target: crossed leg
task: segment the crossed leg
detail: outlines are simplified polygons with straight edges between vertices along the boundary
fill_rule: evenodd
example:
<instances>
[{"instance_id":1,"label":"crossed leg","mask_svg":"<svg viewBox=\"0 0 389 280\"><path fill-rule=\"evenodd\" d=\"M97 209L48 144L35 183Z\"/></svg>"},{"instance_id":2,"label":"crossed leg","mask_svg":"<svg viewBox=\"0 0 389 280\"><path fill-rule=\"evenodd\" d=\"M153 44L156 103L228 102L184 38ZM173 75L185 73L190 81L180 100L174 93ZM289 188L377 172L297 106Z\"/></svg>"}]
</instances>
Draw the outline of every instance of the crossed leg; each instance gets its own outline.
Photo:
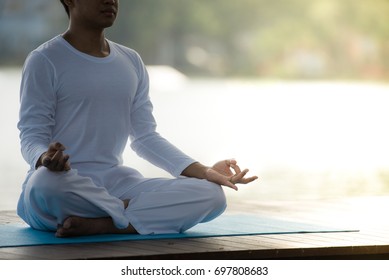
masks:
<instances>
[{"instance_id":1,"label":"crossed leg","mask_svg":"<svg viewBox=\"0 0 389 280\"><path fill-rule=\"evenodd\" d=\"M27 183L24 196L24 206L26 210L26 222L35 229L55 231L57 237L65 237L109 233L130 233L149 234L176 233L185 231L198 223L205 222L217 217L224 211L226 204L224 193L221 187L208 181L195 179L144 179L134 185L123 183L127 191L121 195L114 196L103 187L96 186L91 178L78 175L76 170L59 173L49 171L41 166Z\"/></svg>"},{"instance_id":2,"label":"crossed leg","mask_svg":"<svg viewBox=\"0 0 389 280\"><path fill-rule=\"evenodd\" d=\"M111 217L93 218L86 218L74 216L70 217L66 218L62 225L58 225L56 233L56 237L64 237L79 236L101 234L136 234L137 232L130 223L127 228L119 229L115 226ZM123 203L125 208L129 207L128 206L128 200L124 200Z\"/></svg>"}]
</instances>

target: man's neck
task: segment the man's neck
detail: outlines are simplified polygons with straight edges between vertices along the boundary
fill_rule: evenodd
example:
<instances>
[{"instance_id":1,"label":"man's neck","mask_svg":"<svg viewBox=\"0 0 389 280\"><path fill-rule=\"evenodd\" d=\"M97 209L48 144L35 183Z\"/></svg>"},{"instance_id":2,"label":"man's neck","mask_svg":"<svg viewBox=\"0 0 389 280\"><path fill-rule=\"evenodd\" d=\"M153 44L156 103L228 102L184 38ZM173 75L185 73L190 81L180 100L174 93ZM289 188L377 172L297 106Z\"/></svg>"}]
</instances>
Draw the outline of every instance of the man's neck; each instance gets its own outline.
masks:
<instances>
[{"instance_id":1,"label":"man's neck","mask_svg":"<svg viewBox=\"0 0 389 280\"><path fill-rule=\"evenodd\" d=\"M109 55L110 51L109 46L105 38L103 30L94 32L88 31L83 31L85 32L79 30L75 31L70 28L63 34L63 38L71 44L75 48L81 52L85 53L92 56L99 57L105 57Z\"/></svg>"}]
</instances>

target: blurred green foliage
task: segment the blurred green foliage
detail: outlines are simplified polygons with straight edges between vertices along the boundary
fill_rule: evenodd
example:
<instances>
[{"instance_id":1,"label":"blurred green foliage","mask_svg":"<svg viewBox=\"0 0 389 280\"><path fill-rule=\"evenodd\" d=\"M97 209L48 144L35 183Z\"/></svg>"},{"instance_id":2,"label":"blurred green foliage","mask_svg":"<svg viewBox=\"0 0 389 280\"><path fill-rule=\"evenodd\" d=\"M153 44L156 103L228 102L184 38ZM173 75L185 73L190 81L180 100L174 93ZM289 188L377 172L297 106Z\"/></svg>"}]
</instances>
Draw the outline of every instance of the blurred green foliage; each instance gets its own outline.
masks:
<instances>
[{"instance_id":1,"label":"blurred green foliage","mask_svg":"<svg viewBox=\"0 0 389 280\"><path fill-rule=\"evenodd\" d=\"M138 50L148 64L169 64L183 71L194 74L231 75L246 75L258 77L297 78L334 78L389 79L389 1L385 0L218 0L132 0L121 2L121 12L118 26L109 33L117 40Z\"/></svg>"},{"instance_id":2,"label":"blurred green foliage","mask_svg":"<svg viewBox=\"0 0 389 280\"><path fill-rule=\"evenodd\" d=\"M135 49L140 53L147 64L164 64L173 66L187 74L219 76L245 76L269 78L342 79L360 79L389 80L389 0L193 0L122 0L117 24L107 32L109 38ZM63 17L55 22L63 21L65 29L67 19L62 11ZM54 4L52 0L39 0L42 2ZM35 18L44 16L36 11ZM55 7L62 9L58 0ZM22 0L7 0L14 3Z\"/></svg>"}]
</instances>

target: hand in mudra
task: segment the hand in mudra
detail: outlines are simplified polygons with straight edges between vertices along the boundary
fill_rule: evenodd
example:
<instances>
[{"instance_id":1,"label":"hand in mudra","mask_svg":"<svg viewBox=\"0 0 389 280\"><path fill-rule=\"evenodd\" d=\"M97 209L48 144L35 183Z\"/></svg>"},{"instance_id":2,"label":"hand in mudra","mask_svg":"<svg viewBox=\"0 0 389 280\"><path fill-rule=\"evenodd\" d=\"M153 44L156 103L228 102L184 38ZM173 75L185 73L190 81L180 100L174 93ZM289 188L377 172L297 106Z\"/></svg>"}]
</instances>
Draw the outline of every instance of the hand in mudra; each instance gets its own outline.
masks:
<instances>
[{"instance_id":1,"label":"hand in mudra","mask_svg":"<svg viewBox=\"0 0 389 280\"><path fill-rule=\"evenodd\" d=\"M69 161L69 155L64 154L63 151L66 149L64 145L58 142L55 142L50 144L48 150L41 156L40 161L38 166L42 165L49 169L50 171L54 171L58 172L63 171L67 171L71 169Z\"/></svg>"},{"instance_id":2,"label":"hand in mudra","mask_svg":"<svg viewBox=\"0 0 389 280\"><path fill-rule=\"evenodd\" d=\"M207 180L211 181L215 183L229 187L235 190L239 190L236 184L247 184L257 179L257 176L246 177L249 170L245 168L242 172L240 168L237 164L236 160L230 159L232 160L226 160L220 161L215 164L207 170L206 174Z\"/></svg>"}]
</instances>

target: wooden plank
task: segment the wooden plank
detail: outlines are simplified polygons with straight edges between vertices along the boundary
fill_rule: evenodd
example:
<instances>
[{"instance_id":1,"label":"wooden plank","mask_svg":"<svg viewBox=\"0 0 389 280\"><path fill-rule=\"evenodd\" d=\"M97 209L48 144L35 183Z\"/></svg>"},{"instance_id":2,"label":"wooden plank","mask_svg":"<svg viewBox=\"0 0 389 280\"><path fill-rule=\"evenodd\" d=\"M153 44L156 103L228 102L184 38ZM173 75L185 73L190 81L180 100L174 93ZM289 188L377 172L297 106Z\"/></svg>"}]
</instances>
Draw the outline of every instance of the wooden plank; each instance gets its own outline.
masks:
<instances>
[{"instance_id":1,"label":"wooden plank","mask_svg":"<svg viewBox=\"0 0 389 280\"><path fill-rule=\"evenodd\" d=\"M10 224L8 223L22 224L24 223L17 215L15 211L0 211L0 224Z\"/></svg>"},{"instance_id":2,"label":"wooden plank","mask_svg":"<svg viewBox=\"0 0 389 280\"><path fill-rule=\"evenodd\" d=\"M286 219L306 223L325 224L329 226L341 226L349 217L359 222L360 232L319 233L303 234L281 234L248 236L181 239L107 242L101 243L62 245L52 245L0 248L0 259L145 259L242 259L275 259L352 258L389 258L389 222L377 219L360 219L360 216L371 217L377 214L377 209L386 214L389 210L389 197L377 199L377 204L373 198L318 201L262 202L249 202L235 209L244 213L248 212L252 214L259 213L270 217ZM24 223L13 211L0 212L0 224L15 223ZM376 205L371 211L365 205ZM227 212L234 213L233 207Z\"/></svg>"},{"instance_id":3,"label":"wooden plank","mask_svg":"<svg viewBox=\"0 0 389 280\"><path fill-rule=\"evenodd\" d=\"M11 255L7 255L4 259L95 259L104 258L108 259L127 258L139 258L157 256L161 258L175 258L178 256L187 257L196 255L204 257L213 255L221 257L224 256L234 257L243 256L246 258L252 257L264 259L269 258L300 258L317 256L317 257L350 255L387 254L389 251L389 246L352 246L340 247L342 246L329 247L307 246L301 247L301 244L283 240L279 241L271 237L269 239L273 244L272 248L256 247L247 247L243 246L239 249L230 250L230 247L217 248L217 250L198 250L195 248L190 251L180 250L182 251L168 252L161 250L147 250L149 244L143 244L141 251L133 252L135 246L127 244L129 242L124 242L129 251L122 250L119 254L112 244L104 244L105 248L100 244L91 244L87 246L55 246L55 253L47 254L48 251L53 250L50 246L37 246L40 248L30 248L26 247L12 248L6 248ZM263 235L260 239L264 239Z\"/></svg>"},{"instance_id":4,"label":"wooden plank","mask_svg":"<svg viewBox=\"0 0 389 280\"><path fill-rule=\"evenodd\" d=\"M34 254L32 255L26 254L26 252L19 247L10 247L8 248L1 248L0 255L0 259L3 260L30 260L34 259L37 260L41 259L38 254Z\"/></svg>"}]
</instances>

